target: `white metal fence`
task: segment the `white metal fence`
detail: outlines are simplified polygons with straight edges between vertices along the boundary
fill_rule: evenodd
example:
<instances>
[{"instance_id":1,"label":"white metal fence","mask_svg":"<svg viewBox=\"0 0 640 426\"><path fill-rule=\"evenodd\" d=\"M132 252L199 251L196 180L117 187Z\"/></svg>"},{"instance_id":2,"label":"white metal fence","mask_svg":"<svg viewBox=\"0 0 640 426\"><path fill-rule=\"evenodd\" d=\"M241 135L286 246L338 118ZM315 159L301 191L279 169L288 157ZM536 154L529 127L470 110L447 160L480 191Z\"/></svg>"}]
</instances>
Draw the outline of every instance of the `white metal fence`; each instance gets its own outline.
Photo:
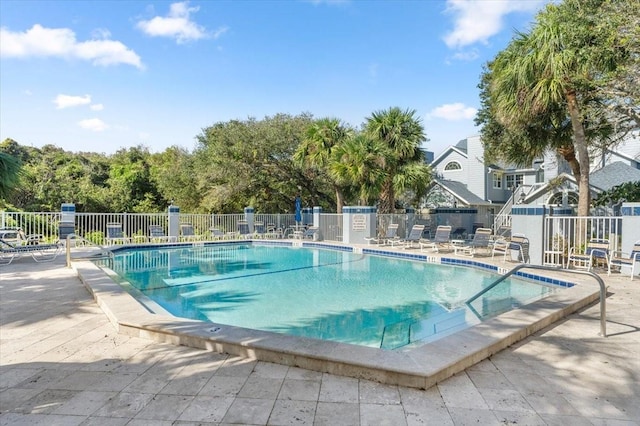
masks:
<instances>
[{"instance_id":1,"label":"white metal fence","mask_svg":"<svg viewBox=\"0 0 640 426\"><path fill-rule=\"evenodd\" d=\"M569 250L573 247L579 252L583 252L589 240L596 238L609 240L610 251L621 251L622 217L599 216L591 217L566 217L550 216L545 218L543 240L543 264L564 265ZM105 243L107 223L120 223L126 237L147 236L150 225L159 225L168 232L168 213L75 213L75 232L82 237L99 244ZM59 225L62 219L61 212L14 212L0 211L0 228L21 228L26 235L33 234L41 235L46 241L56 241L59 237ZM191 223L197 235L208 236L212 228L217 228L225 233L237 231L238 222L246 219L244 214L181 214L179 216L180 223ZM399 224L398 236L406 236L409 229L415 224L426 224L426 230L433 231L436 222L428 215L386 214L377 214L378 235L384 235L389 224ZM296 226L294 214L255 214L255 220L263 222L267 229L279 230L279 235L286 236L288 231ZM332 241L342 241L343 215L322 213L320 217L320 230L324 239Z\"/></svg>"},{"instance_id":2,"label":"white metal fence","mask_svg":"<svg viewBox=\"0 0 640 426\"><path fill-rule=\"evenodd\" d=\"M621 249L622 235L622 217L551 217L545 217L543 241L543 264L556 265L565 265L568 253L571 248L578 253L584 253L587 243L593 239L603 239L609 241L609 251L617 251Z\"/></svg>"},{"instance_id":3,"label":"white metal fence","mask_svg":"<svg viewBox=\"0 0 640 426\"><path fill-rule=\"evenodd\" d=\"M343 238L343 214L331 214L325 213L320 215L320 221L319 225L320 233L325 240L342 242Z\"/></svg>"}]
</instances>

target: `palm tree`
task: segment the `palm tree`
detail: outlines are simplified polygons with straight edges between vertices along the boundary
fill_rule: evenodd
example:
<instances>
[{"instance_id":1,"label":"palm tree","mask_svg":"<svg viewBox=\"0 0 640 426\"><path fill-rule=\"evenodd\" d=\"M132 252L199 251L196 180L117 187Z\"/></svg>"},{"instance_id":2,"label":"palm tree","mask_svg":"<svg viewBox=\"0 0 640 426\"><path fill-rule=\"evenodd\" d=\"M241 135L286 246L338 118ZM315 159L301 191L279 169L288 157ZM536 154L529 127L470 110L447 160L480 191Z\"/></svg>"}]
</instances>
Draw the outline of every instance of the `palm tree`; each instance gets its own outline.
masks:
<instances>
[{"instance_id":1,"label":"palm tree","mask_svg":"<svg viewBox=\"0 0 640 426\"><path fill-rule=\"evenodd\" d=\"M396 176L409 164L421 165L426 168L424 164L424 155L420 148L422 142L427 140L424 133L424 129L419 119L415 115L415 110L402 110L396 106L387 110L374 112L371 116L366 119L366 132L373 138L384 144L388 152L384 167L386 176L381 191L378 209L382 213L392 213L395 207L396 191L395 181L397 182Z\"/></svg>"},{"instance_id":2,"label":"palm tree","mask_svg":"<svg viewBox=\"0 0 640 426\"><path fill-rule=\"evenodd\" d=\"M294 155L294 159L300 163L316 168L322 173L328 176L336 196L337 213L341 213L344 202L343 189L336 179L332 178L330 171L333 159L332 152L349 138L352 132L349 128L342 124L340 120L335 118L322 118L314 122L307 130L304 138Z\"/></svg>"},{"instance_id":3,"label":"palm tree","mask_svg":"<svg viewBox=\"0 0 640 426\"><path fill-rule=\"evenodd\" d=\"M7 198L13 189L18 185L21 169L21 165L18 159L4 152L0 152L0 198Z\"/></svg>"},{"instance_id":4,"label":"palm tree","mask_svg":"<svg viewBox=\"0 0 640 426\"><path fill-rule=\"evenodd\" d=\"M377 198L386 177L384 170L385 159L389 156L385 146L378 141L363 134L358 135L348 139L333 149L330 174L333 179L343 185L354 187L358 195L359 205L368 205Z\"/></svg>"},{"instance_id":5,"label":"palm tree","mask_svg":"<svg viewBox=\"0 0 640 426\"><path fill-rule=\"evenodd\" d=\"M553 146L568 160L579 186L578 216L588 216L590 202L589 181L590 158L588 149L589 141L607 134L611 131L603 117L597 118L598 126L589 128L587 112L589 104L600 102L595 97L595 79L615 68L615 52L611 53L598 44L589 30L592 20L597 18L598 0L591 3L591 8L585 7L588 3L575 0L568 0L559 5L550 5L538 15L536 24L528 34L519 33L505 50L501 52L489 66L488 90L490 112L516 143L534 136L535 140L530 140L532 152ZM517 155L517 149L510 148Z\"/></svg>"}]
</instances>

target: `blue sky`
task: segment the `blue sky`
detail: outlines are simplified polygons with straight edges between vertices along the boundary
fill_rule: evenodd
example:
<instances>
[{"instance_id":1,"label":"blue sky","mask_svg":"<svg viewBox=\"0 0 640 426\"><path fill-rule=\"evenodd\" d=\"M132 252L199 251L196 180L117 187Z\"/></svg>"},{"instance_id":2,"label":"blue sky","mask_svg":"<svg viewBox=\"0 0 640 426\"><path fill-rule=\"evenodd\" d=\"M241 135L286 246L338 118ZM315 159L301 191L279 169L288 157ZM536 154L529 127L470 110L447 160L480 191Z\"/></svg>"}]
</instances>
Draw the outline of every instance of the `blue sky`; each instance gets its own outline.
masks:
<instances>
[{"instance_id":1,"label":"blue sky","mask_svg":"<svg viewBox=\"0 0 640 426\"><path fill-rule=\"evenodd\" d=\"M429 140L424 147L438 155L444 148L478 132L472 121L479 104L477 85L483 65L507 45L515 29L526 30L545 0L365 1L361 0L271 1L27 1L1 0L0 7L0 140L11 138L24 145L40 147L50 143L67 150L112 153L121 148L143 144L155 153L175 144L193 150L196 136L206 127L221 121L307 112L317 117L336 117L357 127L373 112L395 106L416 110L424 125Z\"/></svg>"}]
</instances>

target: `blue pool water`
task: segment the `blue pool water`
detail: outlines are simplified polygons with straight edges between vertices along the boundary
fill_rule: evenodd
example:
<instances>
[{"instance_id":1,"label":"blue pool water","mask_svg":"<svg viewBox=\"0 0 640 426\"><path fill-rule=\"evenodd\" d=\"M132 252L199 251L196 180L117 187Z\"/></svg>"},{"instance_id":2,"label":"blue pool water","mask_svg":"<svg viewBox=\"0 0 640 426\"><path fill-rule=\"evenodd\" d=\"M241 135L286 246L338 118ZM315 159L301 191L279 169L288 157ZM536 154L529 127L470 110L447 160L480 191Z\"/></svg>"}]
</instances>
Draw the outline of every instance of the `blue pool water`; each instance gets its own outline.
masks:
<instances>
[{"instance_id":1,"label":"blue pool water","mask_svg":"<svg viewBox=\"0 0 640 426\"><path fill-rule=\"evenodd\" d=\"M125 282L175 316L249 328L376 347L394 348L418 341L429 341L479 322L484 319L545 296L554 291L552 287L510 278L467 307L464 301L496 280L497 276L476 269L441 265L332 250L248 244L238 244L126 250L116 252L111 267Z\"/></svg>"}]
</instances>

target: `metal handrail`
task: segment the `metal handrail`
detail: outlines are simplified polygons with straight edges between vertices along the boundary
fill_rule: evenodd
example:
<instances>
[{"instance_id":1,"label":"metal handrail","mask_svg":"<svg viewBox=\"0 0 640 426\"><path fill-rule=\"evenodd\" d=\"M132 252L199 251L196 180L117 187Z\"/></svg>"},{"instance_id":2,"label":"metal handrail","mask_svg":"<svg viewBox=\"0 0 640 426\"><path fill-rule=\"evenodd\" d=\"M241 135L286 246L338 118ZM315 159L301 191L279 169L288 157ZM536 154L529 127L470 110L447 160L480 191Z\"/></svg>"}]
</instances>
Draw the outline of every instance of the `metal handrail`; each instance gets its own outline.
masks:
<instances>
[{"instance_id":1,"label":"metal handrail","mask_svg":"<svg viewBox=\"0 0 640 426\"><path fill-rule=\"evenodd\" d=\"M473 308L469 305L479 297L493 288L505 280L510 276L522 269L529 268L529 269L542 270L557 272L573 273L578 274L591 276L597 281L600 287L600 335L607 338L606 331L606 287L604 281L596 274L590 271L584 271L568 270L555 267L536 265L521 264L516 266L494 282L467 300L465 303L471 308Z\"/></svg>"},{"instance_id":2,"label":"metal handrail","mask_svg":"<svg viewBox=\"0 0 640 426\"><path fill-rule=\"evenodd\" d=\"M72 233L72 234L67 235L65 247L66 251L66 265L69 269L71 266L71 245L70 243L72 239L75 239L99 248L102 256L112 257L113 253L102 245L96 243L89 240L85 238Z\"/></svg>"}]
</instances>

